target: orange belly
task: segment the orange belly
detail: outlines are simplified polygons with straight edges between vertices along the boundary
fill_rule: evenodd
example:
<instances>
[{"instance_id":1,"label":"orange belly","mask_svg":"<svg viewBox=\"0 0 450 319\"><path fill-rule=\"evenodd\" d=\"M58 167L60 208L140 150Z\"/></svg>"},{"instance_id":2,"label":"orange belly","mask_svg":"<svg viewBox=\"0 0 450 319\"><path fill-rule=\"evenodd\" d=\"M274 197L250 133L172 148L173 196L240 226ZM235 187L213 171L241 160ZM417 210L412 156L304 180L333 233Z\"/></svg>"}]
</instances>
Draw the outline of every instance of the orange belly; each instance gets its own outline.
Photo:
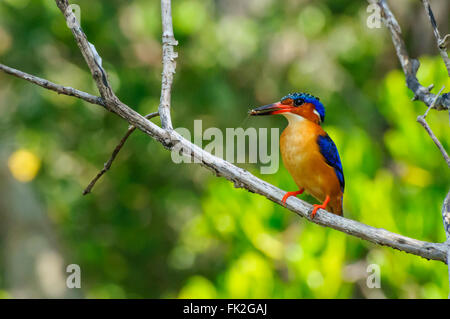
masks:
<instances>
[{"instance_id":1,"label":"orange belly","mask_svg":"<svg viewBox=\"0 0 450 319\"><path fill-rule=\"evenodd\" d=\"M307 120L290 121L288 126L283 132L280 138L280 147L283 163L293 178L298 187L302 188L322 203L327 196L331 196L327 209L336 214L342 215L342 193L339 181L335 173L334 168L327 164L319 150L317 140L318 134L325 134L320 126Z\"/></svg>"}]
</instances>

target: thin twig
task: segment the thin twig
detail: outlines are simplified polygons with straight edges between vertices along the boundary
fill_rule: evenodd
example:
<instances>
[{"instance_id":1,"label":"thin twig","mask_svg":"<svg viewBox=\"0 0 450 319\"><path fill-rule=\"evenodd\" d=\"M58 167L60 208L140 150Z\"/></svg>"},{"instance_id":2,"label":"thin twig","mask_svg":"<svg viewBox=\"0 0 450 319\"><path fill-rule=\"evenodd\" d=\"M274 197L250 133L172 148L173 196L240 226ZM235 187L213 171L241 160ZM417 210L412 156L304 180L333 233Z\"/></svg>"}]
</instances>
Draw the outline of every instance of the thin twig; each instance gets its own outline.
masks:
<instances>
[{"instance_id":1,"label":"thin twig","mask_svg":"<svg viewBox=\"0 0 450 319\"><path fill-rule=\"evenodd\" d=\"M440 151L446 162L450 169L450 158L447 153L445 149L439 140L435 135L428 124L426 120L426 116L427 116L430 109L434 108L437 100L440 94L443 91L444 87L444 85L436 96L435 100L433 102L427 109L423 115L417 117L417 122L419 122L425 129L429 135Z\"/></svg>"},{"instance_id":2,"label":"thin twig","mask_svg":"<svg viewBox=\"0 0 450 319\"><path fill-rule=\"evenodd\" d=\"M445 48L447 47L447 42L450 38L450 34L446 34L439 44L439 47L444 49Z\"/></svg>"},{"instance_id":3,"label":"thin twig","mask_svg":"<svg viewBox=\"0 0 450 319\"><path fill-rule=\"evenodd\" d=\"M163 68L161 86L161 95L159 109L159 113L160 115L162 128L167 129L172 129L172 125L170 113L171 99L171 89L173 81L173 77L176 69L176 59L179 55L174 51L174 47L178 44L174 36L171 9L171 0L161 0L162 31Z\"/></svg>"},{"instance_id":4,"label":"thin twig","mask_svg":"<svg viewBox=\"0 0 450 319\"><path fill-rule=\"evenodd\" d=\"M450 78L450 61L446 48L446 42L441 38L434 15L429 2L428 0L422 0L425 10L430 20L431 26L432 26L434 35L435 35L438 49L446 67L449 76Z\"/></svg>"},{"instance_id":5,"label":"thin twig","mask_svg":"<svg viewBox=\"0 0 450 319\"><path fill-rule=\"evenodd\" d=\"M126 133L114 149L109 159L104 165L104 166L100 172L96 175L85 189L83 192L83 195L86 195L90 193L98 180L111 168L113 162L120 151L131 134L135 131L136 127L131 125L128 129ZM154 112L145 116L145 118L150 119L159 115L158 112Z\"/></svg>"},{"instance_id":6,"label":"thin twig","mask_svg":"<svg viewBox=\"0 0 450 319\"><path fill-rule=\"evenodd\" d=\"M60 85L54 83L42 78L29 74L2 64L0 64L0 70L6 73L25 80L42 87L56 92L59 94L76 97L86 101L90 103L99 105L105 107L104 101L101 97L95 96L90 94L73 88Z\"/></svg>"}]
</instances>

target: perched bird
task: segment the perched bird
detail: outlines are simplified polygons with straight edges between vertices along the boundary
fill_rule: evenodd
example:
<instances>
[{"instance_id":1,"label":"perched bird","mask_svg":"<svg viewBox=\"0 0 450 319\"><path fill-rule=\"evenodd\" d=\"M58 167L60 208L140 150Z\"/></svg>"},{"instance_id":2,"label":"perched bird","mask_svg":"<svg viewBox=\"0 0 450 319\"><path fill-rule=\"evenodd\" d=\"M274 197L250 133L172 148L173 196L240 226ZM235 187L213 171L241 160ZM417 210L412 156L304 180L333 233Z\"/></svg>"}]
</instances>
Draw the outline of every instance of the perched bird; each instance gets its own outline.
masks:
<instances>
[{"instance_id":1,"label":"perched bird","mask_svg":"<svg viewBox=\"0 0 450 319\"><path fill-rule=\"evenodd\" d=\"M255 108L248 113L252 116L282 114L287 118L289 123L281 135L280 140L280 149L284 165L290 173L299 189L298 191L287 192L281 201L286 205L286 200L291 196L302 194L305 190L323 204L315 205L311 215L313 219L319 208L326 209L337 215L343 215L342 203L345 184L343 170L338 151L335 144L321 126L325 117L325 108L318 98L307 93L293 93L284 97L276 103Z\"/></svg>"}]
</instances>

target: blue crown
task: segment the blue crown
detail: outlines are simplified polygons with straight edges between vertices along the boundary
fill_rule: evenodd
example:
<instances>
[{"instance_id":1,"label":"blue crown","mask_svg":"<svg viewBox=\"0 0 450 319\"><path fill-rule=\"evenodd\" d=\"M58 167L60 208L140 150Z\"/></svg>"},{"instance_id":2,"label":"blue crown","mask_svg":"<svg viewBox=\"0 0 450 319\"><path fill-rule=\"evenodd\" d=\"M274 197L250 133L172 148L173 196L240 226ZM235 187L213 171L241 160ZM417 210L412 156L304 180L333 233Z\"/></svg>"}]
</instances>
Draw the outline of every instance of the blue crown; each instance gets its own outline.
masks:
<instances>
[{"instance_id":1,"label":"blue crown","mask_svg":"<svg viewBox=\"0 0 450 319\"><path fill-rule=\"evenodd\" d=\"M320 116L321 122L324 122L325 116L325 109L323 105L318 98L308 93L305 93L301 92L299 93L293 93L289 94L281 99L282 100L289 98L295 101L299 101L297 100L303 101L303 103L309 103L313 104L315 107Z\"/></svg>"}]
</instances>

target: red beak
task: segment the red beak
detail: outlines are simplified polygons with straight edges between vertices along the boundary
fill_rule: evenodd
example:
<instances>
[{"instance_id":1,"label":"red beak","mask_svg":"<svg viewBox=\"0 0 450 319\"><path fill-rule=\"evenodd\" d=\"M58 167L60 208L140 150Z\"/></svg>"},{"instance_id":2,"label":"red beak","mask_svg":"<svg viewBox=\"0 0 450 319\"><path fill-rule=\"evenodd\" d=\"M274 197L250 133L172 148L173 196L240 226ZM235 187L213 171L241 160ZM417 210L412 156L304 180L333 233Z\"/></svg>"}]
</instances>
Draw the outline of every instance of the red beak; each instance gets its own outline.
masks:
<instances>
[{"instance_id":1,"label":"red beak","mask_svg":"<svg viewBox=\"0 0 450 319\"><path fill-rule=\"evenodd\" d=\"M263 115L271 115L283 113L290 112L293 107L288 105L280 104L282 103L278 102L272 104L266 105L250 110L249 114L252 116Z\"/></svg>"}]
</instances>

